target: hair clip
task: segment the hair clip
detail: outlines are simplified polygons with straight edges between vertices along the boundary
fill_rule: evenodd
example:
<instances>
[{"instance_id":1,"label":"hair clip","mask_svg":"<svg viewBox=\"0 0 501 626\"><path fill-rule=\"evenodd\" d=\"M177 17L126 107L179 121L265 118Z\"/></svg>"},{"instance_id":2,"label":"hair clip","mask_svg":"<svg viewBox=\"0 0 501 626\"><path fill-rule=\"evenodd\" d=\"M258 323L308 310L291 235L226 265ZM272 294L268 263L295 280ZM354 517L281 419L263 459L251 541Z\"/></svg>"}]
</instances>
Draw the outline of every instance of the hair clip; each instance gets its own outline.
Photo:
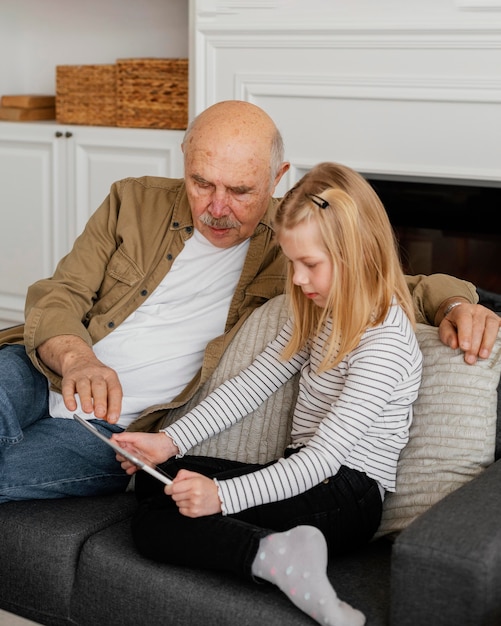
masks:
<instances>
[{"instance_id":1,"label":"hair clip","mask_svg":"<svg viewBox=\"0 0 501 626\"><path fill-rule=\"evenodd\" d=\"M322 209L327 209L330 205L328 201L317 195L313 194L306 194L309 199L317 206Z\"/></svg>"}]
</instances>

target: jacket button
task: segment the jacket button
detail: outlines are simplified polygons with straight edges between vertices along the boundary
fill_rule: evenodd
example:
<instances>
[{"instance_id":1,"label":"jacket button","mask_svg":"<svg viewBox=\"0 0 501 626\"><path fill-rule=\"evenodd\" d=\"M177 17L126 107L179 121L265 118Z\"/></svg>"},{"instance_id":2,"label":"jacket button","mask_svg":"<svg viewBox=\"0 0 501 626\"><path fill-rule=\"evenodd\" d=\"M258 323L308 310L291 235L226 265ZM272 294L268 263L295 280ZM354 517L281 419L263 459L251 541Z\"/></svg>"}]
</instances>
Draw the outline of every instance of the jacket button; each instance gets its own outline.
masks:
<instances>
[{"instance_id":1,"label":"jacket button","mask_svg":"<svg viewBox=\"0 0 501 626\"><path fill-rule=\"evenodd\" d=\"M111 322L108 322L108 326L109 328L113 328L115 325L113 321L109 321Z\"/></svg>"},{"instance_id":2,"label":"jacket button","mask_svg":"<svg viewBox=\"0 0 501 626\"><path fill-rule=\"evenodd\" d=\"M192 228L193 227L189 226L185 228L185 230L187 233L191 233L192 232Z\"/></svg>"},{"instance_id":3,"label":"jacket button","mask_svg":"<svg viewBox=\"0 0 501 626\"><path fill-rule=\"evenodd\" d=\"M145 289L144 288L141 292L142 297L143 296L146 296L148 293L149 292Z\"/></svg>"},{"instance_id":4,"label":"jacket button","mask_svg":"<svg viewBox=\"0 0 501 626\"><path fill-rule=\"evenodd\" d=\"M168 253L166 258L170 261L171 260L173 259L173 255L170 253Z\"/></svg>"},{"instance_id":5,"label":"jacket button","mask_svg":"<svg viewBox=\"0 0 501 626\"><path fill-rule=\"evenodd\" d=\"M174 228L178 228L179 226L179 222L175 221L177 222L173 222L173 224L172 224Z\"/></svg>"}]
</instances>

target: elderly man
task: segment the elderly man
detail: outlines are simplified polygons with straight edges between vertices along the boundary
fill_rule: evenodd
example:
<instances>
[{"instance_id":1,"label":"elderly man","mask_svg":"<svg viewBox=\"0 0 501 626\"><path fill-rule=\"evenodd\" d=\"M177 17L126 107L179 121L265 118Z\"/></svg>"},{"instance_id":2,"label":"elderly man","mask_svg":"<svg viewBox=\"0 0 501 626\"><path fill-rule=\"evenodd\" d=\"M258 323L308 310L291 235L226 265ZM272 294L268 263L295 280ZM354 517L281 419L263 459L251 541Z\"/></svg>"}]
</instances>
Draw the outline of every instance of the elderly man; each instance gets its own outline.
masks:
<instances>
[{"instance_id":1,"label":"elderly man","mask_svg":"<svg viewBox=\"0 0 501 626\"><path fill-rule=\"evenodd\" d=\"M88 418L106 435L126 429L157 430L167 409L185 404L214 370L227 345L251 311L284 290L284 261L273 239L272 220L274 189L290 165L283 160L283 142L275 125L266 113L251 103L229 100L210 107L193 121L184 137L185 180L144 177L118 181L89 221L70 253L61 260L52 278L37 281L27 293L25 325L1 334L0 365L0 501L98 494L124 489L128 480L112 452L70 418L75 411ZM473 285L444 275L426 277L408 277L419 321L440 324L441 339L452 347L461 346L469 363L490 354L500 321L491 311L478 305Z\"/></svg>"}]
</instances>

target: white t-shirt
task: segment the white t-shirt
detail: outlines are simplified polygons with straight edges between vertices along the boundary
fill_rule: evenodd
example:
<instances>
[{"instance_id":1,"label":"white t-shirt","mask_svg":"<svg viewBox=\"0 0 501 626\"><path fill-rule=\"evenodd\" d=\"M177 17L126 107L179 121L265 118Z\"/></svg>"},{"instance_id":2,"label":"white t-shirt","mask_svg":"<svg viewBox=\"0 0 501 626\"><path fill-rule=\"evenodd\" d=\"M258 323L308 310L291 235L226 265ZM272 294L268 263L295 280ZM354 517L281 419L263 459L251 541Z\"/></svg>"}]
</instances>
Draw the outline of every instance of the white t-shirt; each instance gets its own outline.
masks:
<instances>
[{"instance_id":1,"label":"white t-shirt","mask_svg":"<svg viewBox=\"0 0 501 626\"><path fill-rule=\"evenodd\" d=\"M223 333L230 305L246 256L249 240L227 249L215 247L195 229L193 235L187 242L161 283L139 308L111 333L94 345L94 352L101 361L117 371L123 390L122 412L119 425L125 428L146 408L156 404L167 403L183 390L202 365L204 351L208 342ZM57 417L72 417L73 412L67 411L60 394L50 391L50 415ZM93 414L83 414L79 405L77 410L83 417L94 418Z\"/></svg>"}]
</instances>

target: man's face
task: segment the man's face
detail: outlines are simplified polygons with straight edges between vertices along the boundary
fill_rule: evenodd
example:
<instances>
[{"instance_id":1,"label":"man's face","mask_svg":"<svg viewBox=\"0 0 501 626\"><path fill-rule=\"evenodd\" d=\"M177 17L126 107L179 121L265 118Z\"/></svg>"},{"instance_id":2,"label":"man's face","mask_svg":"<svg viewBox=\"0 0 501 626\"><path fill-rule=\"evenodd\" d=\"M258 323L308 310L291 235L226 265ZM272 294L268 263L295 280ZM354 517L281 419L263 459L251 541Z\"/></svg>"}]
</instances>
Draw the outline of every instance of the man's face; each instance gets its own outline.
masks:
<instances>
[{"instance_id":1,"label":"man's face","mask_svg":"<svg viewBox=\"0 0 501 626\"><path fill-rule=\"evenodd\" d=\"M185 157L185 176L187 193L195 227L214 245L221 248L228 248L242 242L251 236L265 212L274 187L270 188L270 171L269 150L258 151L240 144L236 138L234 142L215 142L211 149L198 145L191 147Z\"/></svg>"}]
</instances>

